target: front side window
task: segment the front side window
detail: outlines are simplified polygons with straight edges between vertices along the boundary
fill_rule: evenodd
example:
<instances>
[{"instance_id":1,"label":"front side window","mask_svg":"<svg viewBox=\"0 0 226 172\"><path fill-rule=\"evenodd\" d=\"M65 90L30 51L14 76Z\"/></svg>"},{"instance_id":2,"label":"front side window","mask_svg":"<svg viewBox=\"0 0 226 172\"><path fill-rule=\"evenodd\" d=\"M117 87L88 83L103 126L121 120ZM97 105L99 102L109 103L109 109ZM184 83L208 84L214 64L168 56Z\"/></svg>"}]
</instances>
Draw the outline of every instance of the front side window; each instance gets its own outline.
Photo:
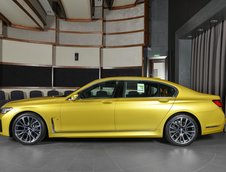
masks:
<instances>
[{"instance_id":1,"label":"front side window","mask_svg":"<svg viewBox=\"0 0 226 172\"><path fill-rule=\"evenodd\" d=\"M116 81L107 81L109 82L105 82L97 84L83 91L79 94L79 97L83 99L92 98L110 98L114 97L114 95L116 87Z\"/></svg>"},{"instance_id":2,"label":"front side window","mask_svg":"<svg viewBox=\"0 0 226 172\"><path fill-rule=\"evenodd\" d=\"M123 97L133 98L140 97L173 97L175 94L175 90L174 88L167 85L155 82L143 81L126 81L124 82L123 93Z\"/></svg>"}]
</instances>

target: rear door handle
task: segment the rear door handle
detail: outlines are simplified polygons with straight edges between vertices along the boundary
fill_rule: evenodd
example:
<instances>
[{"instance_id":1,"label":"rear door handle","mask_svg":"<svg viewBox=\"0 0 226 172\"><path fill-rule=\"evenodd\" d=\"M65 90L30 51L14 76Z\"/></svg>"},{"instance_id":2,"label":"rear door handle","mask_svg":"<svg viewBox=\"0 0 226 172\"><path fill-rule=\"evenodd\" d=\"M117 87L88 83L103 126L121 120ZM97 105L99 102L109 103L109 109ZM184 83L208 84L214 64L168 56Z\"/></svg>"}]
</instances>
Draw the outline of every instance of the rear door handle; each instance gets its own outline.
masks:
<instances>
[{"instance_id":1,"label":"rear door handle","mask_svg":"<svg viewBox=\"0 0 226 172\"><path fill-rule=\"evenodd\" d=\"M101 103L106 104L112 104L112 102L110 101L104 101Z\"/></svg>"}]
</instances>

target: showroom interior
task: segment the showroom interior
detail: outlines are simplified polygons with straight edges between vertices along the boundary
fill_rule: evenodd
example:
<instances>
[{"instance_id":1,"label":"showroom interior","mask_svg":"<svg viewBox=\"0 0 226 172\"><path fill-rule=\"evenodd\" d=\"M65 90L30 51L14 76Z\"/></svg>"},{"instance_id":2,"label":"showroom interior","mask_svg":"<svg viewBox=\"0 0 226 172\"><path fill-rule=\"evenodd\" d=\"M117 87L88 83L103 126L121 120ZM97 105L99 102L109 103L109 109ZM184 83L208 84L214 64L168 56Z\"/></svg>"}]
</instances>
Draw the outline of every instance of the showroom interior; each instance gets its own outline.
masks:
<instances>
[{"instance_id":1,"label":"showroom interior","mask_svg":"<svg viewBox=\"0 0 226 172\"><path fill-rule=\"evenodd\" d=\"M82 86L96 79L118 76L131 76L154 77L174 82L203 93L219 95L222 101L224 111L226 103L226 0L221 0L0 0L0 102L1 106L9 101L30 98L37 96L57 96L68 95ZM89 172L162 172L166 171L183 172L222 172L226 170L225 164L226 154L226 136L223 132L222 133L199 137L192 145L185 147L172 146L161 139L137 139L131 138L127 139L69 138L46 139L38 145L28 146L21 145L10 138L0 136L0 171L32 171Z\"/></svg>"}]
</instances>

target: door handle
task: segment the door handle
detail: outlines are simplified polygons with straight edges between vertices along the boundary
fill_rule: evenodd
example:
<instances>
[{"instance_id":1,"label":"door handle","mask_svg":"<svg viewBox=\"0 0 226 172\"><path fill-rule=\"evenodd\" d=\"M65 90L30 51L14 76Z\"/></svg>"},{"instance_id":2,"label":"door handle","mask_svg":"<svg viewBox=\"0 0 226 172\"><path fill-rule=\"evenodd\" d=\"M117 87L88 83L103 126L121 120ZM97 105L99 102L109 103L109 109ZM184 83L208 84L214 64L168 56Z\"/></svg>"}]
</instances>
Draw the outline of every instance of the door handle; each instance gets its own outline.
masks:
<instances>
[{"instance_id":1,"label":"door handle","mask_svg":"<svg viewBox=\"0 0 226 172\"><path fill-rule=\"evenodd\" d=\"M106 104L112 104L112 102L110 101L104 101L101 103Z\"/></svg>"},{"instance_id":2,"label":"door handle","mask_svg":"<svg viewBox=\"0 0 226 172\"><path fill-rule=\"evenodd\" d=\"M157 101L164 103L166 103L170 100L167 98L162 98Z\"/></svg>"}]
</instances>

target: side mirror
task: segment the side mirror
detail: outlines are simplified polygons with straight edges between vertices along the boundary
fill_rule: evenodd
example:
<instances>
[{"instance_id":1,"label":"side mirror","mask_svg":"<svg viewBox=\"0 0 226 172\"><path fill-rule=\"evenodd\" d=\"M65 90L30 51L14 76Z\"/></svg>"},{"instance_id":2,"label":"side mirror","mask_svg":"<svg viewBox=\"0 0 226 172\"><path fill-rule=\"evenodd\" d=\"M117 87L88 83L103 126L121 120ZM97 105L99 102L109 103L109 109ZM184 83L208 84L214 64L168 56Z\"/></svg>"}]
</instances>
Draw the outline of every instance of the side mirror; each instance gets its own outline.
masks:
<instances>
[{"instance_id":1,"label":"side mirror","mask_svg":"<svg viewBox=\"0 0 226 172\"><path fill-rule=\"evenodd\" d=\"M68 100L73 101L74 101L78 98L78 94L75 94L71 96Z\"/></svg>"}]
</instances>

